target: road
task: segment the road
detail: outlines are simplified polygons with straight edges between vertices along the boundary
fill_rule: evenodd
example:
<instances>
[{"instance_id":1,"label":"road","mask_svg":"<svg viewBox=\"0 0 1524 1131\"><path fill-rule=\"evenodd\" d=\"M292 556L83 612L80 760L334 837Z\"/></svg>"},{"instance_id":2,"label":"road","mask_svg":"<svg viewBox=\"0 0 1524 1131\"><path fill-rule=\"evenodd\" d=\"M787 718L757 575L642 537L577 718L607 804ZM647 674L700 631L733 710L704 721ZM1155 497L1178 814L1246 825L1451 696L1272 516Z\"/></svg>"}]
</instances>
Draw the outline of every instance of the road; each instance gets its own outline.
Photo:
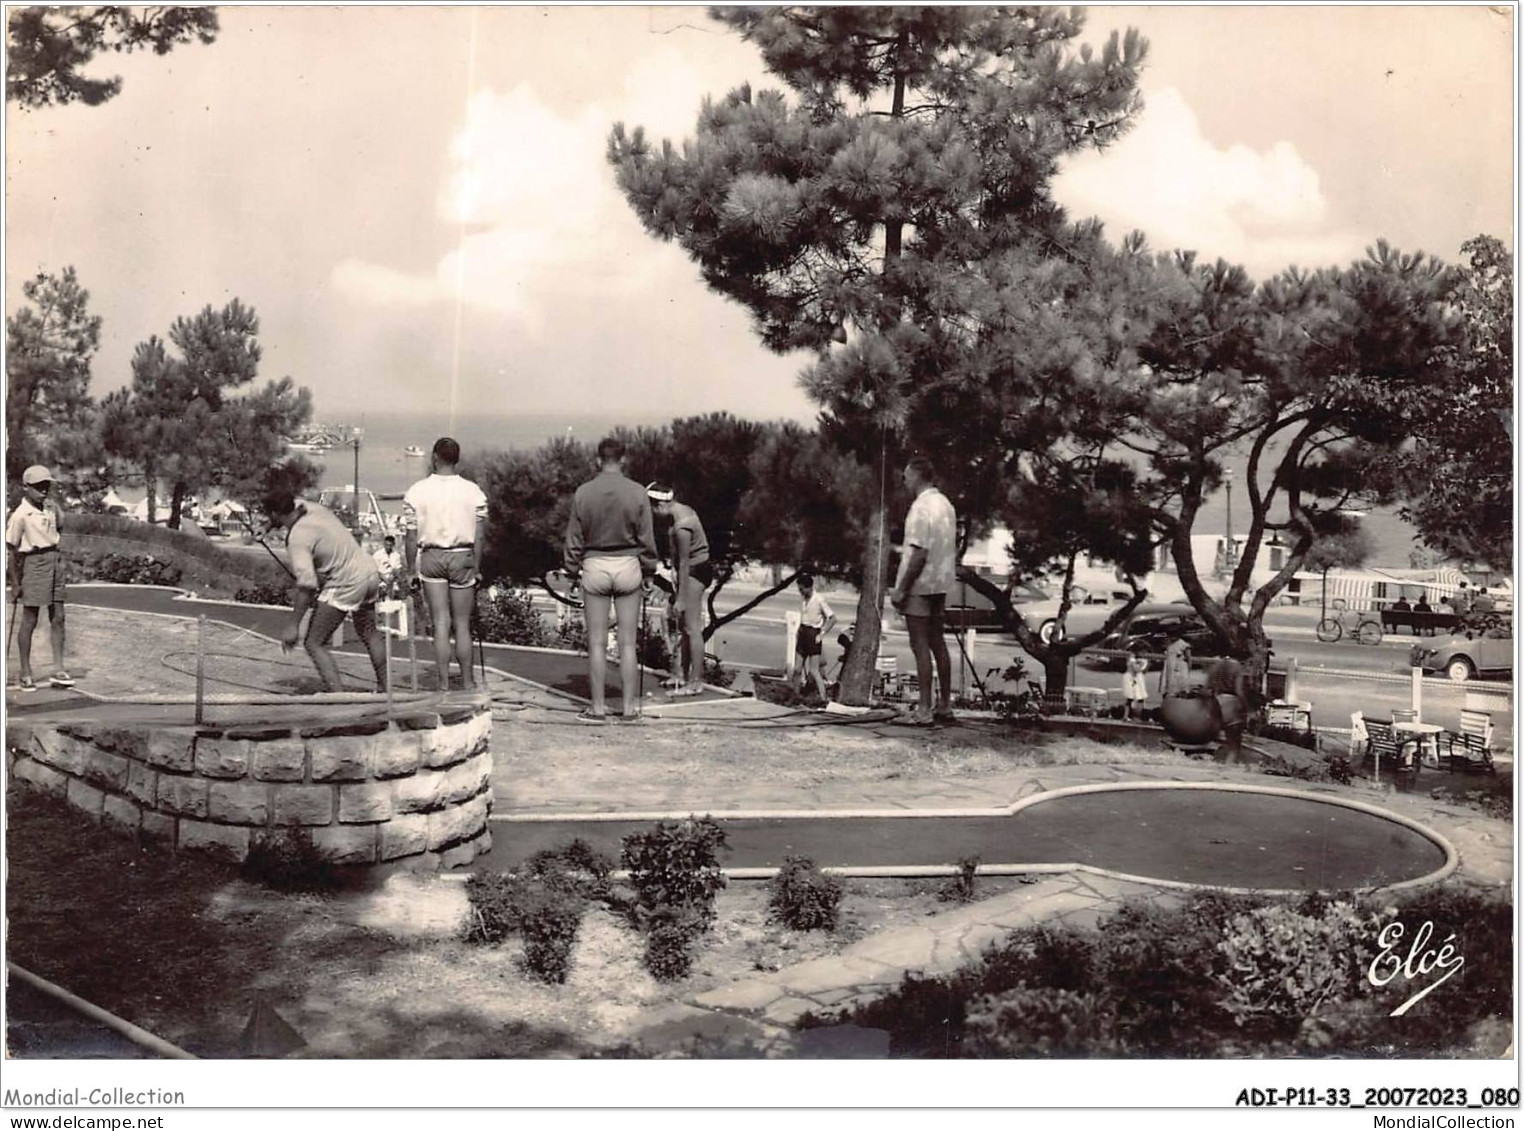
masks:
<instances>
[{"instance_id":1,"label":"road","mask_svg":"<svg viewBox=\"0 0 1524 1131\"><path fill-rule=\"evenodd\" d=\"M1273 668L1281 670L1294 658L1298 669L1297 697L1312 702L1315 726L1349 728L1351 714L1358 709L1371 717L1388 717L1393 709L1411 705L1411 685L1408 659L1412 636L1390 636L1376 647L1347 642L1326 644L1316 640L1311 609L1272 610L1266 628L1273 645ZM786 645L785 615L798 608L797 592L790 590L770 598L738 620L723 626L709 642L709 650L738 671L782 668ZM1492 713L1500 744L1511 743L1512 703L1511 684L1490 681L1455 684L1441 677L1422 681L1423 719L1455 730L1460 712L1470 698ZM1042 666L1004 633L975 632L970 657L960 653L955 636L949 638L955 672L954 685L959 692L975 693L976 676L993 689L1021 690L999 676L1018 657L1032 679L1041 680ZM856 593L843 589L825 594L839 621L824 649L828 676L836 670L842 652L833 639L855 616ZM1120 688L1121 674L1083 659L1071 666L1070 685ZM893 617L879 654L894 657L901 672L914 672L914 662L901 623ZM722 615L756 597L760 588L731 584L715 604ZM1075 612L1081 624L1098 623L1107 610L1086 609ZM537 608L553 617L556 603L544 596L535 599ZM1148 680L1151 693L1157 697L1158 672L1153 671Z\"/></svg>"}]
</instances>

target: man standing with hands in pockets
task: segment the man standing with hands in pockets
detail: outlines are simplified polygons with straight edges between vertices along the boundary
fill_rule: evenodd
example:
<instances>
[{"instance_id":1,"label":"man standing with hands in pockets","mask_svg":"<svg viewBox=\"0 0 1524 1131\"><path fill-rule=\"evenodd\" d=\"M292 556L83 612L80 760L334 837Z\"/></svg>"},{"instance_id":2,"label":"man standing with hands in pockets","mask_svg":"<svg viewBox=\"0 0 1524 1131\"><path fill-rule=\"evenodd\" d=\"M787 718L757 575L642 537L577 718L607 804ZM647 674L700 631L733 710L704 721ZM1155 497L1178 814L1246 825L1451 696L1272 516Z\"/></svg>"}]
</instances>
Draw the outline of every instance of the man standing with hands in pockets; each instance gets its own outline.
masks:
<instances>
[{"instance_id":1,"label":"man standing with hands in pockets","mask_svg":"<svg viewBox=\"0 0 1524 1131\"><path fill-rule=\"evenodd\" d=\"M902 475L906 487L915 497L907 515L898 578L890 596L891 604L903 614L916 664L920 705L901 720L909 725L928 726L936 722L950 722L951 662L944 629L946 597L954 578L956 553L956 515L952 504L935 485L934 472L928 459L918 456L909 460ZM938 679L937 706L933 712L931 697L932 662L934 658Z\"/></svg>"},{"instance_id":2,"label":"man standing with hands in pockets","mask_svg":"<svg viewBox=\"0 0 1524 1131\"><path fill-rule=\"evenodd\" d=\"M477 484L458 475L460 449L456 440L446 437L436 440L431 457L431 476L414 483L404 495L405 565L421 581L434 629L434 648L439 690L449 690L450 635L453 626L456 656L461 670L463 689L473 690L471 622L486 530L487 499Z\"/></svg>"}]
</instances>

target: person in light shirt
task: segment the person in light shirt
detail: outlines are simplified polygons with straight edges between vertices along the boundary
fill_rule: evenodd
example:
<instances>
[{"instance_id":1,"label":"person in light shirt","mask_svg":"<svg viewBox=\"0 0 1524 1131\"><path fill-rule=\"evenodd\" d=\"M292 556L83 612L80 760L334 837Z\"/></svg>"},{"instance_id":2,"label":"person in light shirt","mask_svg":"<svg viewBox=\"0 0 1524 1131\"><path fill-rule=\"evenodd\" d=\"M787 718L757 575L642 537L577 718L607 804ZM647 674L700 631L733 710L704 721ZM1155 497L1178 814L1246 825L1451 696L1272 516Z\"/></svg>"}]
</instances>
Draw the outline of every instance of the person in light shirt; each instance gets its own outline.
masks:
<instances>
[{"instance_id":1,"label":"person in light shirt","mask_svg":"<svg viewBox=\"0 0 1524 1131\"><path fill-rule=\"evenodd\" d=\"M463 689L473 690L471 620L488 516L487 499L479 486L458 474L460 447L455 440L445 436L436 441L431 456L431 475L412 484L402 499L406 559L422 584L434 629L434 647L439 690L448 690L451 631L455 638L455 657L461 669Z\"/></svg>"},{"instance_id":2,"label":"person in light shirt","mask_svg":"<svg viewBox=\"0 0 1524 1131\"><path fill-rule=\"evenodd\" d=\"M920 705L903 720L912 725L925 726L954 720L950 705L951 661L945 638L944 618L947 593L952 589L956 560L956 517L953 505L936 486L933 468L926 458L918 456L907 461L902 480L915 499L908 511L898 578L890 596L891 604L903 614L916 664ZM934 659L938 680L938 701L934 711L931 699L931 678Z\"/></svg>"},{"instance_id":3,"label":"person in light shirt","mask_svg":"<svg viewBox=\"0 0 1524 1131\"><path fill-rule=\"evenodd\" d=\"M396 547L396 538L388 534L383 541L383 546L374 551L372 556L379 572L384 597L393 596L392 589L403 570L403 557Z\"/></svg>"},{"instance_id":4,"label":"person in light shirt","mask_svg":"<svg viewBox=\"0 0 1524 1131\"><path fill-rule=\"evenodd\" d=\"M65 624L63 569L59 552L59 510L50 496L54 484L49 470L38 464L26 469L22 477L24 499L8 517L5 538L9 556L8 573L12 595L12 613L18 603L21 607L19 626L19 689L28 693L37 689L31 666L31 643L42 606L49 608L51 644L55 670L49 682L55 687L68 688L75 682L64 668Z\"/></svg>"}]
</instances>

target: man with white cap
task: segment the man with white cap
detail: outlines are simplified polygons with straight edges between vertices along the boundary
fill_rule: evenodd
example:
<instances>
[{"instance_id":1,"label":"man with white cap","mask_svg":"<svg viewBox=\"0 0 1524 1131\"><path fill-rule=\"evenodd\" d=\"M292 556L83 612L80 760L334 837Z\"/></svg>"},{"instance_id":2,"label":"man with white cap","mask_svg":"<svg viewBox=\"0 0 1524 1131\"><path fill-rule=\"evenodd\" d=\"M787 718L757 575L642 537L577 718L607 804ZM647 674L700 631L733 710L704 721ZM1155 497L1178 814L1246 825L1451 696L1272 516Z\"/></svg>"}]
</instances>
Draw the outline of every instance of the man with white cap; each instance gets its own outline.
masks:
<instances>
[{"instance_id":1,"label":"man with white cap","mask_svg":"<svg viewBox=\"0 0 1524 1131\"><path fill-rule=\"evenodd\" d=\"M55 687L73 687L74 681L64 667L65 623L63 568L59 552L59 512L56 502L50 498L54 484L48 468L35 464L24 471L22 478L24 499L10 515L5 529L13 616L16 605L20 603L19 642L20 690L36 691L30 658L32 638L42 606L49 607L51 645L55 670L49 682Z\"/></svg>"}]
</instances>

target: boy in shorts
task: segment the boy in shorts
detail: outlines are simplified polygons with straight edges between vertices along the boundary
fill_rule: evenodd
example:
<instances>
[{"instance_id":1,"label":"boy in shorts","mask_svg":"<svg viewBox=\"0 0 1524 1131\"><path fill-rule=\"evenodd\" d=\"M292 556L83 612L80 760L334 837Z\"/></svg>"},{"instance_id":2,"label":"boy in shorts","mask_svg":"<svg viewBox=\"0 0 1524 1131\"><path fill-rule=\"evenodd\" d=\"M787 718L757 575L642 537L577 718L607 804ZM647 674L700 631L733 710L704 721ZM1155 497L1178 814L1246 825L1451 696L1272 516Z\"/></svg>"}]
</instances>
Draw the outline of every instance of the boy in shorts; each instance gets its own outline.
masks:
<instances>
[{"instance_id":1,"label":"boy in shorts","mask_svg":"<svg viewBox=\"0 0 1524 1131\"><path fill-rule=\"evenodd\" d=\"M22 478L24 499L8 518L6 532L12 611L20 603L19 642L20 691L29 692L37 689L30 662L31 644L42 606L49 608L51 645L55 670L49 681L53 687L70 688L75 682L64 668L65 624L63 568L59 552L59 511L50 497L54 484L49 470L39 464L26 468Z\"/></svg>"},{"instance_id":2,"label":"boy in shorts","mask_svg":"<svg viewBox=\"0 0 1524 1131\"><path fill-rule=\"evenodd\" d=\"M803 680L812 678L822 702L829 701L821 668L822 641L835 622L834 612L821 595L815 591L813 575L804 570L798 575L797 584L801 599L800 624L796 634L796 663L801 674L797 682L792 671L789 676L796 688L802 688Z\"/></svg>"}]
</instances>

